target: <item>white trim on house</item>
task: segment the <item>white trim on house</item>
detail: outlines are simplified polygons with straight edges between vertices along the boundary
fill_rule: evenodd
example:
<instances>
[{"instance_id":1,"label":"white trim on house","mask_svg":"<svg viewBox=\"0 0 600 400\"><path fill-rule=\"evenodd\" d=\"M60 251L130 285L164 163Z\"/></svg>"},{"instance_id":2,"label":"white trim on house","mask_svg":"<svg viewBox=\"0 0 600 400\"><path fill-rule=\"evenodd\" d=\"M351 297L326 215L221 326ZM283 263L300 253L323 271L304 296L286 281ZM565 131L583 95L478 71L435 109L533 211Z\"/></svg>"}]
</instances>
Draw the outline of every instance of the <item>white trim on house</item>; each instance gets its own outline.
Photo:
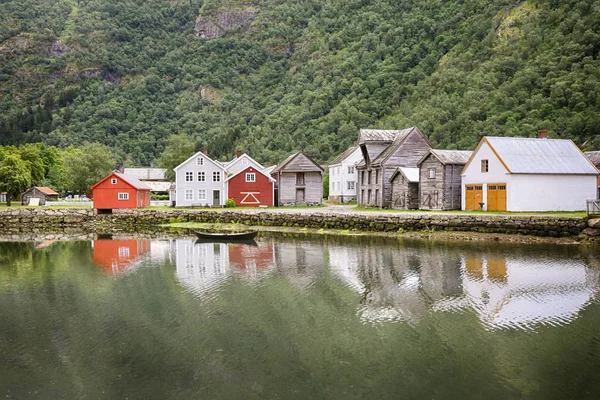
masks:
<instances>
[{"instance_id":1,"label":"white trim on house","mask_svg":"<svg viewBox=\"0 0 600 400\"><path fill-rule=\"evenodd\" d=\"M177 207L204 206L213 206L213 195L214 191L219 191L219 205L224 206L228 196L228 186L225 181L226 173L224 166L216 162L202 152L198 152L174 169L176 176L175 183L176 187L175 194ZM199 165L196 160L199 156L206 161ZM186 181L186 174L191 174L192 180ZM218 173L219 180L214 182L215 173ZM201 190L205 191L205 198L200 196ZM198 180L199 177L204 177L203 181Z\"/></svg>"}]
</instances>

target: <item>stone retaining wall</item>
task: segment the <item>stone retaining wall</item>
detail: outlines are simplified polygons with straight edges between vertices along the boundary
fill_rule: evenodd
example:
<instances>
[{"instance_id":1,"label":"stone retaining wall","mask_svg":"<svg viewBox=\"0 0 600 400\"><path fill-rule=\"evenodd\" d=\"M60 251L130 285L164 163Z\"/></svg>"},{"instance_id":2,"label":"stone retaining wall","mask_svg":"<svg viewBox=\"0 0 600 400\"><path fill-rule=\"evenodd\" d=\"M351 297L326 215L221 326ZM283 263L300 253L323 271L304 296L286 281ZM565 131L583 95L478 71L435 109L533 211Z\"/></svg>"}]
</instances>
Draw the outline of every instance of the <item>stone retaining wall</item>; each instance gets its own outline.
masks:
<instances>
[{"instance_id":1,"label":"stone retaining wall","mask_svg":"<svg viewBox=\"0 0 600 400\"><path fill-rule=\"evenodd\" d=\"M562 237L581 235L598 237L600 225L599 220L588 221L584 218L574 218L546 215L527 216L523 215L437 214L415 213L391 213L386 215L363 213L322 213L292 212L288 210L284 212L257 210L240 211L212 210L116 210L114 214L102 215L95 215L92 209L0 209L0 232L6 233L29 232L48 232L54 229L64 229L83 232L101 232L109 230L132 232L142 229L146 230L160 229L159 225L177 222L232 223L261 226L273 226L339 229L365 231L400 232L405 230L456 231L469 231L491 233L523 234L537 236Z\"/></svg>"}]
</instances>

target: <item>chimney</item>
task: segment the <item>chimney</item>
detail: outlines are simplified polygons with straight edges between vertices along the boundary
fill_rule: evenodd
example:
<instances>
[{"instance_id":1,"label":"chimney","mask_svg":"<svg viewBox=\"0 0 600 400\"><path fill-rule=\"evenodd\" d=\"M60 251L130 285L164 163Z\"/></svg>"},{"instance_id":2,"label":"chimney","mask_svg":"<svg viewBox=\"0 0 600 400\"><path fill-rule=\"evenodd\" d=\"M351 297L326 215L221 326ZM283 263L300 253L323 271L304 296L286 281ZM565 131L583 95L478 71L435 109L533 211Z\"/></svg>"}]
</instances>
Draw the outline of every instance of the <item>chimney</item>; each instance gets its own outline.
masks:
<instances>
[{"instance_id":1,"label":"chimney","mask_svg":"<svg viewBox=\"0 0 600 400\"><path fill-rule=\"evenodd\" d=\"M548 135L548 131L546 130L538 130L538 137L541 139L546 139Z\"/></svg>"},{"instance_id":2,"label":"chimney","mask_svg":"<svg viewBox=\"0 0 600 400\"><path fill-rule=\"evenodd\" d=\"M204 151L204 155L208 156L208 148L205 148Z\"/></svg>"},{"instance_id":3,"label":"chimney","mask_svg":"<svg viewBox=\"0 0 600 400\"><path fill-rule=\"evenodd\" d=\"M270 161L269 164L270 166L274 166L274 162Z\"/></svg>"},{"instance_id":4,"label":"chimney","mask_svg":"<svg viewBox=\"0 0 600 400\"><path fill-rule=\"evenodd\" d=\"M242 151L238 150L236 151L236 155L238 158L242 156Z\"/></svg>"}]
</instances>

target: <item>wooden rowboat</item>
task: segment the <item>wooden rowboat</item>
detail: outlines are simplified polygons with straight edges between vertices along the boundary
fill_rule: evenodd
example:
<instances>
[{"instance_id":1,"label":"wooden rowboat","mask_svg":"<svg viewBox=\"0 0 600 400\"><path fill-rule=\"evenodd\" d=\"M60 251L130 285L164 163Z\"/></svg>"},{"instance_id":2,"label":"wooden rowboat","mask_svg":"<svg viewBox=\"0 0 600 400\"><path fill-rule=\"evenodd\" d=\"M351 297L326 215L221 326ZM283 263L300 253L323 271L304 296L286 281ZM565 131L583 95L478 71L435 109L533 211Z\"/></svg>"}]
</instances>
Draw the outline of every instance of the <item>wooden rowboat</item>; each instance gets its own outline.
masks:
<instances>
[{"instance_id":1,"label":"wooden rowboat","mask_svg":"<svg viewBox=\"0 0 600 400\"><path fill-rule=\"evenodd\" d=\"M194 231L198 239L207 240L221 240L221 241L225 240L236 241L251 240L255 238L258 232L259 231L255 231L236 233L226 233L204 232Z\"/></svg>"}]
</instances>

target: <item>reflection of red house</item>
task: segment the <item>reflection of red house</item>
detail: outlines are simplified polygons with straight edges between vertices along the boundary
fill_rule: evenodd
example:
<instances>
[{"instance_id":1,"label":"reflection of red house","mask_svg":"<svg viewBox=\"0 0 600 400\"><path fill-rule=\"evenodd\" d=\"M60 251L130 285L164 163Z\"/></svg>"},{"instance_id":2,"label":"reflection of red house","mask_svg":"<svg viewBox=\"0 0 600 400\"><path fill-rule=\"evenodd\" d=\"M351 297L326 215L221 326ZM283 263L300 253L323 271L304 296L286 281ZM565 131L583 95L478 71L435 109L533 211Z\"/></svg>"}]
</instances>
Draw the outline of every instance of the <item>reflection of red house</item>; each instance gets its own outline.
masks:
<instances>
[{"instance_id":1,"label":"reflection of red house","mask_svg":"<svg viewBox=\"0 0 600 400\"><path fill-rule=\"evenodd\" d=\"M232 267L238 270L250 272L261 272L274 264L274 258L273 245L260 243L258 246L253 246L245 244L238 244L230 244L228 248L229 250L229 262Z\"/></svg>"},{"instance_id":2,"label":"reflection of red house","mask_svg":"<svg viewBox=\"0 0 600 400\"><path fill-rule=\"evenodd\" d=\"M227 179L228 187L228 196L233 199L238 206L274 206L274 184L275 180L257 168L251 166L231 176Z\"/></svg>"},{"instance_id":3,"label":"reflection of red house","mask_svg":"<svg viewBox=\"0 0 600 400\"><path fill-rule=\"evenodd\" d=\"M150 206L150 188L139 180L122 174L117 171L114 171L104 179L92 186L92 195L94 208L99 209L136 208Z\"/></svg>"},{"instance_id":4,"label":"reflection of red house","mask_svg":"<svg viewBox=\"0 0 600 400\"><path fill-rule=\"evenodd\" d=\"M116 275L124 272L133 265L138 257L146 253L150 250L150 240L95 240L93 243L93 262L104 269L108 272Z\"/></svg>"}]
</instances>

